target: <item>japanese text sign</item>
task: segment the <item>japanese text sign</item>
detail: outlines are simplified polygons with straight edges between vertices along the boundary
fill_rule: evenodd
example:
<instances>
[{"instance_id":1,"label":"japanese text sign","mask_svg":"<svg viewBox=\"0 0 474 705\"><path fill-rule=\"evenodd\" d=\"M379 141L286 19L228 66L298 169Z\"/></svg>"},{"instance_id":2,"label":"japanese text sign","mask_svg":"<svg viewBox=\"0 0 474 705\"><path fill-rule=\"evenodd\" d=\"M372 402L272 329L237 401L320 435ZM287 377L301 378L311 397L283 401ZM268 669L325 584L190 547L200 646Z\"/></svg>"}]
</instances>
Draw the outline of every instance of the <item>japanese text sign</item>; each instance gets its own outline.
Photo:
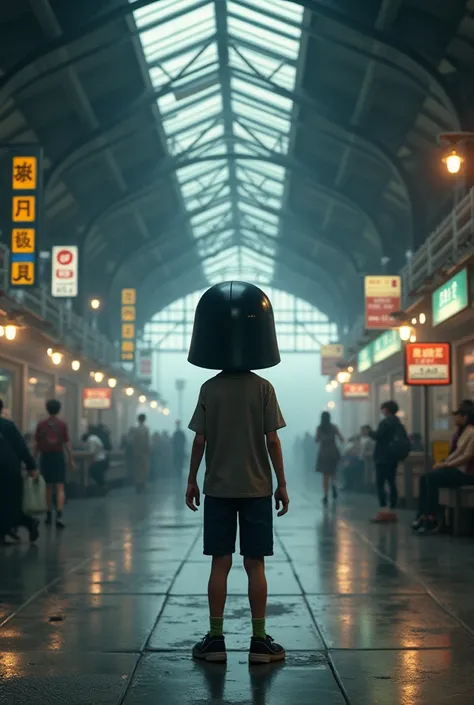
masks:
<instances>
[{"instance_id":1,"label":"japanese text sign","mask_svg":"<svg viewBox=\"0 0 474 705\"><path fill-rule=\"evenodd\" d=\"M432 297L432 320L433 326L436 326L452 317L468 307L469 303L468 282L468 269L463 269L433 292Z\"/></svg>"},{"instance_id":2,"label":"japanese text sign","mask_svg":"<svg viewBox=\"0 0 474 705\"><path fill-rule=\"evenodd\" d=\"M405 381L406 385L435 386L451 385L451 347L449 343L408 343L405 347Z\"/></svg>"},{"instance_id":3,"label":"japanese text sign","mask_svg":"<svg viewBox=\"0 0 474 705\"><path fill-rule=\"evenodd\" d=\"M13 148L11 159L11 184L12 188L11 203L11 224L10 243L11 247L10 268L10 284L11 288L31 287L35 285L36 277L38 242L41 202L42 153L40 148L32 146Z\"/></svg>"},{"instance_id":4,"label":"japanese text sign","mask_svg":"<svg viewBox=\"0 0 474 705\"><path fill-rule=\"evenodd\" d=\"M138 358L138 377L142 383L151 384L152 380L152 352L149 350L140 350Z\"/></svg>"},{"instance_id":5,"label":"japanese text sign","mask_svg":"<svg viewBox=\"0 0 474 705\"><path fill-rule=\"evenodd\" d=\"M342 396L343 400L368 400L370 397L370 384L366 383L356 383L351 382L349 383L344 383L342 386Z\"/></svg>"},{"instance_id":6,"label":"japanese text sign","mask_svg":"<svg viewBox=\"0 0 474 705\"><path fill-rule=\"evenodd\" d=\"M135 362L136 342L136 290L128 288L121 291L121 340L120 357L123 362Z\"/></svg>"},{"instance_id":7,"label":"japanese text sign","mask_svg":"<svg viewBox=\"0 0 474 705\"><path fill-rule=\"evenodd\" d=\"M107 387L105 388L87 388L83 389L83 409L106 410L111 409L112 403L112 389Z\"/></svg>"},{"instance_id":8,"label":"japanese text sign","mask_svg":"<svg viewBox=\"0 0 474 705\"><path fill-rule=\"evenodd\" d=\"M76 297L78 294L78 246L56 246L52 248L52 295L55 297Z\"/></svg>"},{"instance_id":9,"label":"japanese text sign","mask_svg":"<svg viewBox=\"0 0 474 705\"><path fill-rule=\"evenodd\" d=\"M395 327L397 324L392 314L401 309L401 278L398 276L366 276L364 282L365 304L365 325L366 329L386 329Z\"/></svg>"},{"instance_id":10,"label":"japanese text sign","mask_svg":"<svg viewBox=\"0 0 474 705\"><path fill-rule=\"evenodd\" d=\"M321 364L321 375L334 377L340 370L338 363L342 362L344 355L344 349L342 345L338 344L330 344L320 346Z\"/></svg>"}]
</instances>

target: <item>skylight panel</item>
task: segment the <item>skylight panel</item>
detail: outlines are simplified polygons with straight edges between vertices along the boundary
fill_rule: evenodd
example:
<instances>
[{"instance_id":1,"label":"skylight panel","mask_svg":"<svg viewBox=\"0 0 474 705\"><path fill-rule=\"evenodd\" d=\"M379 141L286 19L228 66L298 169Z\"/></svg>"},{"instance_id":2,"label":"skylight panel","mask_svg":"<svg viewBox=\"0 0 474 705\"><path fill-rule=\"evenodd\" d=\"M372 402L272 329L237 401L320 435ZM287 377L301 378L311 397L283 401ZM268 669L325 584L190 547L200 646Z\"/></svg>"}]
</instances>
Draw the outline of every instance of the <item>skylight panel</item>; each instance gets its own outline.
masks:
<instances>
[{"instance_id":1,"label":"skylight panel","mask_svg":"<svg viewBox=\"0 0 474 705\"><path fill-rule=\"evenodd\" d=\"M219 0L218 10L226 9L227 51L224 55L216 36L216 2L194 0L161 0L134 13L153 87L162 93L157 100L169 154L177 159L176 179L180 187L185 207L190 215L190 225L203 260L203 268L210 281L248 275L260 283L271 281L286 173L282 166L265 160L268 154L287 154L293 107L292 99L276 91L275 86L294 91L303 9L294 3L284 0ZM219 62L221 56L228 57L224 71L220 71ZM202 161L178 168L189 158ZM221 92L230 88L230 105ZM217 255L208 257L220 247L226 248Z\"/></svg>"}]
</instances>

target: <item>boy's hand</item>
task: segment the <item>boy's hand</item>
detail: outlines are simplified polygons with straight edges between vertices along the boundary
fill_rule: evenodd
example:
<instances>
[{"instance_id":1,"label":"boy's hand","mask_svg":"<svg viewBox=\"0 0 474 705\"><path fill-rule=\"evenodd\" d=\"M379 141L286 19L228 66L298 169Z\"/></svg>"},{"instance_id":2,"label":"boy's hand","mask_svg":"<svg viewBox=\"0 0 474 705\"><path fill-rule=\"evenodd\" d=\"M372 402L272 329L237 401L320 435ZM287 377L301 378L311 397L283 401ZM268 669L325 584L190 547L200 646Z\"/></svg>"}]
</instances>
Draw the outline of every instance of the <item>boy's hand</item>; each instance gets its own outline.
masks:
<instances>
[{"instance_id":1,"label":"boy's hand","mask_svg":"<svg viewBox=\"0 0 474 705\"><path fill-rule=\"evenodd\" d=\"M277 516L280 517L288 512L289 503L289 499L286 487L277 487L274 496L275 501L275 505L277 512ZM282 508L279 512L280 507L280 503Z\"/></svg>"},{"instance_id":2,"label":"boy's hand","mask_svg":"<svg viewBox=\"0 0 474 705\"><path fill-rule=\"evenodd\" d=\"M189 483L187 487L186 494L186 503L187 507L193 511L197 511L197 510L200 505L200 492L199 487L197 483Z\"/></svg>"}]
</instances>

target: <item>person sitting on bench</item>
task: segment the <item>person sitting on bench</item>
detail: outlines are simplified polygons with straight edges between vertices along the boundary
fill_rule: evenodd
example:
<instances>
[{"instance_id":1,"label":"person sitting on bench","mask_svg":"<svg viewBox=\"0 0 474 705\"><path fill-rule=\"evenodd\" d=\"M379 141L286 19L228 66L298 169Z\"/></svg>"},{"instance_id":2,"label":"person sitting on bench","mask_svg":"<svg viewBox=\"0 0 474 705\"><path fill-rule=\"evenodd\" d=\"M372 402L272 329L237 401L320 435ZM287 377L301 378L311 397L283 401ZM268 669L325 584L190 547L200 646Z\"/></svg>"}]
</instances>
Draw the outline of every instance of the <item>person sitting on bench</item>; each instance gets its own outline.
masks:
<instances>
[{"instance_id":1,"label":"person sitting on bench","mask_svg":"<svg viewBox=\"0 0 474 705\"><path fill-rule=\"evenodd\" d=\"M436 464L430 472L421 475L419 482L419 500L418 515L412 527L418 534L430 534L439 532L438 514L439 508L439 488L455 488L474 484L474 402L465 399L453 413L454 421L457 429L453 437L449 454L446 460L441 463Z\"/></svg>"}]
</instances>

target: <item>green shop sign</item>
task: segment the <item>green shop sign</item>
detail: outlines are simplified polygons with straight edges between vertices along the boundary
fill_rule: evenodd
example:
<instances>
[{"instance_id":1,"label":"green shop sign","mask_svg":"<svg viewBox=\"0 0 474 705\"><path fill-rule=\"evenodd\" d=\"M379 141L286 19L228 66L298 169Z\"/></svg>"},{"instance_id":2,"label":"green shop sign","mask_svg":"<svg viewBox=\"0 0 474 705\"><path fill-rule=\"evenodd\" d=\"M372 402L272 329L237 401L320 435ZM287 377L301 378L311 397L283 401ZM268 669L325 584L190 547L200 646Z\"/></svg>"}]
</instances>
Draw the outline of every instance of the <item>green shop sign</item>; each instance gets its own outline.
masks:
<instances>
[{"instance_id":1,"label":"green shop sign","mask_svg":"<svg viewBox=\"0 0 474 705\"><path fill-rule=\"evenodd\" d=\"M378 363L401 351L402 349L402 341L401 341L398 329L392 329L385 332L372 343L373 347L373 360L374 364Z\"/></svg>"},{"instance_id":2,"label":"green shop sign","mask_svg":"<svg viewBox=\"0 0 474 705\"><path fill-rule=\"evenodd\" d=\"M363 348L358 355L358 371L363 372L369 369L375 364L379 363L402 350L402 343L397 329L386 331L371 343Z\"/></svg>"},{"instance_id":3,"label":"green shop sign","mask_svg":"<svg viewBox=\"0 0 474 705\"><path fill-rule=\"evenodd\" d=\"M432 297L432 325L436 326L452 317L468 307L469 303L468 284L468 269L463 269L433 292Z\"/></svg>"},{"instance_id":4,"label":"green shop sign","mask_svg":"<svg viewBox=\"0 0 474 705\"><path fill-rule=\"evenodd\" d=\"M372 344L369 345L360 350L358 354L358 371L363 372L369 369L373 365L372 354Z\"/></svg>"}]
</instances>

